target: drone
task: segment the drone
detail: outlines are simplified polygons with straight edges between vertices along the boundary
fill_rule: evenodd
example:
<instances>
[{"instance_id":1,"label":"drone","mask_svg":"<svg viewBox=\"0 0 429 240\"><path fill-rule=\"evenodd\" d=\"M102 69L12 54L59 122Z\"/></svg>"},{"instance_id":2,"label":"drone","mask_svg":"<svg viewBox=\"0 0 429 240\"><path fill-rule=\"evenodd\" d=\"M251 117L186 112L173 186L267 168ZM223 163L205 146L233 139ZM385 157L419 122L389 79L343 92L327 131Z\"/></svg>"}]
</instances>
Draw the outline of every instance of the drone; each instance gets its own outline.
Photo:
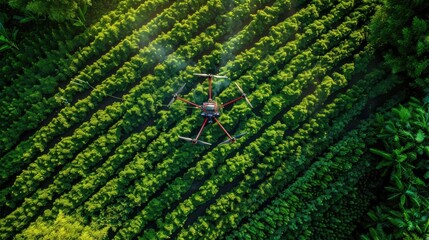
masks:
<instances>
[{"instance_id":1,"label":"drone","mask_svg":"<svg viewBox=\"0 0 429 240\"><path fill-rule=\"evenodd\" d=\"M240 100L244 99L252 109L253 107L247 96L242 89L238 84L234 82L236 86L241 94L241 96L225 103L219 104L212 99L212 82L214 78L224 79L229 77L223 76L210 74L200 73L194 73L195 76L206 77L209 83L208 96L208 100L201 105L195 103L187 100L179 96L184 89L186 82L173 96L173 97L167 106L169 108L177 99L201 110L201 115L204 119L203 123L196 137L192 138L184 137L179 135L178 137L183 140L190 142L194 144L212 145L211 143L199 140L201 134L207 123L216 123L226 135L229 139L219 144L234 143L239 138L243 136L248 133L243 133L236 136L231 136L229 133L219 121L220 112L219 110L225 107L233 104Z\"/></svg>"}]
</instances>

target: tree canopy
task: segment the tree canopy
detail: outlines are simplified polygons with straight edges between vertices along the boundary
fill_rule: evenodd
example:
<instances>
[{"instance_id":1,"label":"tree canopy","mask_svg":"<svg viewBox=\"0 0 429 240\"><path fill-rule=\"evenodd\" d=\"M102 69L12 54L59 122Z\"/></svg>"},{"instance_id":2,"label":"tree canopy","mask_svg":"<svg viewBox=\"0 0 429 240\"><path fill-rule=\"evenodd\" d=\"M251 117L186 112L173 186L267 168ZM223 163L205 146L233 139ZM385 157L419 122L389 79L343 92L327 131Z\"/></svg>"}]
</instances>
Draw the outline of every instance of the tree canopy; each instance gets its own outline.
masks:
<instances>
[{"instance_id":1,"label":"tree canopy","mask_svg":"<svg viewBox=\"0 0 429 240\"><path fill-rule=\"evenodd\" d=\"M393 73L397 74L401 73L405 73L413 80L417 87L426 88L429 86L429 80L428 76L429 70L429 59L426 57L429 52L429 42L428 29L429 19L427 13L429 9L429 2L417 0L400 1L396 0L387 0L377 11L370 25L371 32L370 37L371 43L379 48L383 55L387 64L391 67Z\"/></svg>"},{"instance_id":2,"label":"tree canopy","mask_svg":"<svg viewBox=\"0 0 429 240\"><path fill-rule=\"evenodd\" d=\"M50 1L36 0L32 1L28 0L5 0L1 2L6 2L13 8L19 9L23 12L29 12L39 16L43 16L47 17L52 20L57 21L62 21L74 19L79 13L79 9L82 9L86 6L91 5L91 0L62 0Z\"/></svg>"}]
</instances>

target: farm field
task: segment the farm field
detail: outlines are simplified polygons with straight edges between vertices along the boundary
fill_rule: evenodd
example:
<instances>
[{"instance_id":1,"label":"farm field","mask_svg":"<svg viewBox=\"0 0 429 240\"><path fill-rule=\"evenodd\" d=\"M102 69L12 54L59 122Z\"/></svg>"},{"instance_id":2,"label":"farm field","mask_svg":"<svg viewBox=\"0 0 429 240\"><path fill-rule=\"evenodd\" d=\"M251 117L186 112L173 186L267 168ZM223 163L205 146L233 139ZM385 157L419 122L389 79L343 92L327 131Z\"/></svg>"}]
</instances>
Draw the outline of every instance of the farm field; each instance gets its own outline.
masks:
<instances>
[{"instance_id":1,"label":"farm field","mask_svg":"<svg viewBox=\"0 0 429 240\"><path fill-rule=\"evenodd\" d=\"M0 53L0 112L0 239L344 239L424 239L429 237L429 185L428 101L427 95L429 38L427 34L429 19L422 9L423 17L408 15L410 27L398 30L404 37L402 44L416 40L416 57L402 48L391 50L394 46L379 43L369 29L382 28L374 21L388 17L376 11L384 6L380 0L124 0L112 2L106 10L84 27L63 23L32 32L17 45ZM207 125L199 139L212 145L200 145L180 140L178 136L196 138L203 122L200 111L178 101L166 108L173 95L185 84L181 97L197 103L207 101L209 82L194 73L220 74L229 78L213 80L213 97L216 102L225 103L242 95L235 84L240 84L254 108L243 100L222 109L219 120L232 136L247 133L232 144L218 144L229 139L216 123ZM413 1L415 8L428 7L419 1ZM394 58L397 53L410 58Z\"/></svg>"}]
</instances>

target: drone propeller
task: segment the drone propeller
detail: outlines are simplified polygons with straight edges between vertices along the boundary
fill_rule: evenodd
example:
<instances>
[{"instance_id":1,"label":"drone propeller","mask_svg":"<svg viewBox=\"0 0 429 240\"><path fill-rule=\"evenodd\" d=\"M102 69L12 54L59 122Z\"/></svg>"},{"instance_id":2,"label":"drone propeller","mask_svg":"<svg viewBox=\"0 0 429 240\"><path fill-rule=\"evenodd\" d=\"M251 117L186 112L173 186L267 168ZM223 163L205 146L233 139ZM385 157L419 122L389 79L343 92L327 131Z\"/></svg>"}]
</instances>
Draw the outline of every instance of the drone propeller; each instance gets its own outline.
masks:
<instances>
[{"instance_id":1,"label":"drone propeller","mask_svg":"<svg viewBox=\"0 0 429 240\"><path fill-rule=\"evenodd\" d=\"M186 82L173 96L173 97L170 101L167 106L169 108L174 101L175 101L177 97L183 90L186 84Z\"/></svg>"},{"instance_id":2,"label":"drone propeller","mask_svg":"<svg viewBox=\"0 0 429 240\"><path fill-rule=\"evenodd\" d=\"M83 87L88 86L95 91L98 90L93 86L87 81L84 81L80 79L75 79L70 82L70 83L76 85ZM124 99L123 98L108 94L106 94L107 96L120 100L124 101Z\"/></svg>"},{"instance_id":3,"label":"drone propeller","mask_svg":"<svg viewBox=\"0 0 429 240\"><path fill-rule=\"evenodd\" d=\"M195 76L206 77L221 78L225 79L229 77L226 76L216 75L211 74L195 73L194 74Z\"/></svg>"},{"instance_id":4,"label":"drone propeller","mask_svg":"<svg viewBox=\"0 0 429 240\"><path fill-rule=\"evenodd\" d=\"M239 85L235 82L234 82L237 87L241 93L243 97L244 97L246 101L249 105L252 109L253 107L251 103L247 97L247 96Z\"/></svg>"},{"instance_id":5,"label":"drone propeller","mask_svg":"<svg viewBox=\"0 0 429 240\"><path fill-rule=\"evenodd\" d=\"M243 133L233 137L232 138L227 140L220 143L220 145L228 143L235 142L236 139L238 139L247 134L247 132L246 132L244 133Z\"/></svg>"},{"instance_id":6,"label":"drone propeller","mask_svg":"<svg viewBox=\"0 0 429 240\"><path fill-rule=\"evenodd\" d=\"M177 136L181 139L186 141L191 142L195 144L197 143L207 145L211 145L213 144L204 141L198 140L197 140L190 138L179 136Z\"/></svg>"}]
</instances>

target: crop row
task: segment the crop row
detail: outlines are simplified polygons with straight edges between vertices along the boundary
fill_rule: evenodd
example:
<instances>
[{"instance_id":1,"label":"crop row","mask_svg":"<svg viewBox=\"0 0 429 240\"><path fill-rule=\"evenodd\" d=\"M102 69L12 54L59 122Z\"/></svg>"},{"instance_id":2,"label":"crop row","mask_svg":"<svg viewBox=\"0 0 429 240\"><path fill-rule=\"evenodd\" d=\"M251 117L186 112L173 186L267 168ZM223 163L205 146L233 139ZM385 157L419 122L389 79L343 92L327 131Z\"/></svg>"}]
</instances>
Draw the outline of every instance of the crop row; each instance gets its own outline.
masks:
<instances>
[{"instance_id":1,"label":"crop row","mask_svg":"<svg viewBox=\"0 0 429 240\"><path fill-rule=\"evenodd\" d=\"M136 123L134 122L133 124L133 121L128 121L129 124L124 124L124 126L128 126L129 127L134 125L134 127L137 123L138 124L138 122ZM90 121L91 125L96 125L94 121ZM134 110L137 110L138 111L135 107ZM137 116L140 117L141 119L141 116ZM196 50L195 48L194 50ZM34 172L33 170L32 172ZM197 39L198 41L198 38Z\"/></svg>"},{"instance_id":2,"label":"crop row","mask_svg":"<svg viewBox=\"0 0 429 240\"><path fill-rule=\"evenodd\" d=\"M140 209L146 209L146 204L154 203L158 202L157 208L152 207L150 211L154 211L160 214L168 209L163 206L158 204L162 201L162 197L155 193L153 199L151 196L158 188L155 186L162 186L160 193L167 197L171 197L176 199L180 199L180 192L186 191L192 185L180 185L182 179L173 177L179 172L183 171L189 164L193 164L193 157L197 155L197 159L205 159L209 156L213 157L212 152L219 151L223 152L223 159L230 157L234 150L227 146L219 150L214 149L205 156L206 151L194 148L190 149L185 145L183 146L178 143L171 143L179 131L190 135L192 126L198 118L194 116L187 118L181 123L174 128L168 134L160 133L160 129L169 129L176 121L175 116L185 116L185 111L177 109L179 113L165 114L165 111L159 114L164 117L152 128L154 112L153 105L149 113L144 108L151 105L157 100L163 100L165 96L161 93L165 90L172 91L171 87L163 87L158 80L166 79L167 72L172 70L174 76L179 71L181 71L185 66L180 64L187 61L182 57L186 54L193 51L189 51L182 51L183 55L178 54L180 60L176 62L172 60L170 64L160 65L164 67L154 67L155 76L148 76L143 78L144 83L140 89L140 93L149 93L148 88L153 88L152 84L156 82L155 88L159 86L161 88L154 91L155 97L146 94L144 97L152 100L144 106L141 101L139 107L132 106L132 101L126 101L123 103L115 103L114 106L121 108L118 115L111 113L116 117L105 119L105 124L96 131L85 135L87 141L79 147L73 150L75 153L68 154L63 162L57 165L57 170L53 169L53 173L57 171L58 167L65 166L54 180L55 184L51 184L48 188L38 191L32 196L32 200L25 200L26 207L14 213L15 216L28 213L30 220L37 216L38 211L33 207L41 209L58 196L68 190L73 185L81 179L84 179L80 185L80 189L73 187L75 195L69 195L55 200L54 207L54 213L45 212L45 215L53 216L62 206L69 210L74 209L88 199L90 200L80 207L76 213L89 216L94 213L94 220L102 222L104 217L109 217L116 214L119 208L121 209L120 202L125 199L124 206L125 207L124 216L120 216L118 223L112 222L107 223L120 227L131 222L137 223L135 221L128 221L128 217L135 217L135 210L140 211ZM272 110L263 105L264 99L268 98L267 92L269 92L277 95L277 100L285 96L292 96L296 99L285 104L279 106L285 110L270 115L270 122L274 119L280 119L279 116L287 116L282 121L286 121L292 117L286 115L285 107L299 99L303 92L301 89L306 89L310 86L319 84L315 81L311 81L312 76L323 76L333 70L327 70L322 66L317 66L313 72L304 70L312 65L299 65L303 60L296 60L296 69L289 68L286 73L294 72L299 73L303 71L305 72L297 75L293 74L287 76L292 80L296 75L299 79L304 78L303 84L295 82L291 87L282 89L280 85L272 86L265 84L257 88L260 84L263 78L259 76L254 79L247 78L252 75L250 74L238 81L245 82L244 88L249 89L258 88L251 97L254 101L256 98L259 102L256 106L255 112L265 109L264 111ZM239 124L239 119L247 119L249 115L243 104L234 107L231 111L227 110L227 114L223 115L221 120L226 122L227 127L235 126L239 129L251 129L259 135L267 136L262 131L267 128L259 117L253 117L248 120L246 124ZM324 101L314 104L316 98L309 97L304 99L301 104L293 108L296 113L303 113L300 118L295 119L292 125L298 128L300 124L313 114L311 113L318 110L319 104L323 104ZM260 42L264 39L265 43L273 43L272 45L259 45L260 49L257 51L249 53L250 51L242 55L249 58L240 61L246 66L241 69L249 69L253 66L252 61L256 63L259 59L251 55L259 52L263 53L275 50L279 46L285 42L277 43L268 38L263 38ZM330 78L325 78L323 81L324 85L319 86L319 93L316 89L315 95L320 94L320 99L328 99L329 91L331 87L335 90L346 83L339 75L334 75ZM216 57L223 57L228 46L232 46L232 44L228 45L221 45L219 44L215 47L221 51L215 50L210 57L202 57L206 61L199 66L194 68L187 68L186 72L175 79L179 79L184 76L189 77L193 69L204 69L208 67L207 63L222 61L225 59L216 59ZM120 176L130 180L126 180L121 186L129 189L124 197L124 192L117 193L112 189L103 187L101 188L105 193L93 195L94 191L103 185L118 172ZM139 182L147 178L133 177L137 174L144 171L154 175L152 181L160 181L162 185L157 185L158 183L149 182L150 188L148 191L149 195L146 201L139 197L140 191L147 191L141 188L147 186ZM320 54L320 56L315 55L314 61L320 60L332 64L327 57L323 58L324 52L331 48L326 46L324 42L318 41L318 45L316 44L312 48L316 54ZM248 152L244 153L254 156L266 153L271 147L266 148L262 143L260 147L252 144L246 148L242 145L241 149L254 149L252 153ZM328 43L332 40L332 44L335 45L337 41L342 40L347 34L348 31L361 23L357 22L343 27L348 30L333 40L326 37L324 41ZM147 153L139 154L135 157L142 166L126 164L134 156L136 152L143 150L141 149L154 151L160 155L155 157L153 153ZM149 127L145 126L142 134L136 134L124 141L124 136L131 132L135 131L137 126L144 122L148 122ZM207 166L203 166L203 170L200 169L196 174L200 179L204 179L208 172L207 170L217 166L209 163ZM223 35L215 28L210 28L210 31L205 31L206 36L201 38L202 39L213 33L217 33L215 39ZM38 181L50 183L49 178L43 179L45 175L43 171L41 175L31 175ZM221 94L220 99L226 99L234 95L230 87L228 90ZM158 235L163 236L162 230L165 230L162 220L157 221L160 231ZM164 189L170 189L170 186L174 186L180 190L176 191L170 191L166 192L162 191L165 182L167 185ZM78 154L75 160L69 165L67 159L72 159L79 150L83 148L82 155ZM135 136L148 136L137 143L132 145L131 140L139 139ZM22 224L12 231L18 231L30 221L25 219ZM96 151L99 144L103 144L104 148L97 154L90 154ZM136 93L132 95L125 96L124 98L129 100L138 98ZM96 108L100 101L91 102L96 98L92 98L88 103L94 105L93 108ZM73 121L79 123L87 117L83 115ZM111 148L117 148L112 158L113 160L107 158L112 152ZM17 189L27 191L27 194L32 194L33 190L27 190L27 187ZM308 24L312 21L304 17L301 19L297 18L299 23L306 19ZM198 54L190 56L188 59L198 60ZM213 139L219 139L220 135L215 133L210 137ZM98 124L99 119L95 118L91 118L93 124ZM306 51L302 56L311 58L311 54ZM255 17L255 22L260 22L254 26L265 22ZM254 42L256 34L251 38L246 44ZM50 166L40 165L40 169L46 168L50 171ZM166 171L169 177L164 180L164 176L162 171ZM271 21L268 17L268 24L276 23L277 19ZM103 215L99 215L103 207L107 207ZM215 41L207 41L208 46L212 46ZM169 179L176 179L172 185L168 183ZM154 221L156 218L150 217L144 221ZM227 66L233 67L238 66L238 58L235 64ZM177 169L168 170L168 166L175 166ZM145 228L139 227L131 231L139 231ZM249 73L254 72L259 67L250 69ZM75 132L77 134L83 134L82 130L78 132L79 126ZM100 166L104 160L110 164ZM96 174L91 174L92 170L97 167ZM340 56L333 61L340 61L343 56ZM220 194L215 194L214 199L220 198ZM355 37L361 38L361 34L351 35ZM301 35L297 35L297 39L305 39ZM132 121L142 116L141 120L136 122ZM167 160L158 163L164 156ZM102 94L105 96L114 92L113 91ZM177 148L181 149L173 152L168 151ZM272 8L266 8L267 12L271 12ZM302 16L312 16L308 12ZM117 220L118 216L113 216L112 220ZM249 33L255 29L247 28ZM243 72L235 76L237 78L242 75ZM92 91L91 94L97 95L96 91ZM255 130L260 126L262 127L260 131ZM297 26L292 26L291 29L297 29ZM281 59L289 59L290 55ZM21 186L25 186L24 182L20 182ZM42 193L50 193L47 195L39 195ZM289 81L285 81L282 85L289 83ZM281 129L285 126L275 126ZM124 170L120 171L118 170L125 166ZM94 181L94 186L88 184ZM215 170L208 170L214 174ZM264 176L260 172L257 176ZM153 233L153 230L146 233L148 234ZM225 228L223 231L218 234L224 234ZM309 40L317 38L312 36ZM327 89L320 90L323 86ZM69 185L65 184L61 186L62 183L69 183ZM258 16L264 16L258 12ZM183 164L179 168L177 164ZM249 174L250 169L245 171ZM172 81L166 83L171 85ZM292 129L287 126L288 131ZM43 200L38 202L37 198ZM121 234L126 231L122 229ZM110 111L117 111L111 108ZM17 204L20 200L17 197ZM265 52L267 46L269 50ZM264 48L264 52L259 50ZM266 76L271 76L271 72ZM80 168L80 164L85 165ZM209 202L214 200L209 198ZM134 202L129 205L129 201ZM188 49L190 44L187 42ZM258 48L252 48L253 51ZM333 81L338 79L342 81ZM49 142L46 142L46 148ZM215 161L224 161L222 159ZM71 175L70 179L66 178ZM113 202L108 199L112 198ZM320 29L320 33L324 31ZM223 68L227 71L227 67ZM339 84L338 88L335 84ZM264 92L265 96L261 96ZM237 175L239 179L241 175ZM132 187L136 187L133 191ZM143 207L139 207L142 203ZM197 222L195 226L199 226ZM185 232L181 234L189 234ZM335 83L332 86L331 82ZM311 9L316 12L314 8ZM269 144L266 146L273 146ZM223 18L219 17L218 20ZM165 58L169 59L170 56ZM272 80L277 78L271 78Z\"/></svg>"},{"instance_id":3,"label":"crop row","mask_svg":"<svg viewBox=\"0 0 429 240\"><path fill-rule=\"evenodd\" d=\"M166 138L170 140L166 141L162 140L162 141L157 140L153 147L149 147L147 152L156 152L159 154L160 152L162 156L163 153L165 153L169 151L165 149L163 150L159 149L159 146L169 146L166 142L170 141L172 134L169 133L175 131L169 131L168 138ZM142 160L137 162L140 163L138 164L136 163L135 167L136 166L140 164L146 164L145 165L147 164ZM152 158L154 158L158 159L161 157L157 156L153 156L151 155L150 159L153 160ZM122 180L118 183L123 184L125 184L126 187L127 182L125 182ZM127 176L131 176L135 175L135 173L131 175L124 175L120 177L122 178ZM133 167L129 167L128 169L133 169ZM170 146L169 148L173 147L174 146ZM173 134L174 136L175 138L175 134ZM185 124L184 124L185 126L187 125ZM158 146L158 147L155 146L159 145ZM118 188L121 189L123 188ZM129 172L128 170L127 172ZM112 191L111 193L113 193Z\"/></svg>"}]
</instances>

